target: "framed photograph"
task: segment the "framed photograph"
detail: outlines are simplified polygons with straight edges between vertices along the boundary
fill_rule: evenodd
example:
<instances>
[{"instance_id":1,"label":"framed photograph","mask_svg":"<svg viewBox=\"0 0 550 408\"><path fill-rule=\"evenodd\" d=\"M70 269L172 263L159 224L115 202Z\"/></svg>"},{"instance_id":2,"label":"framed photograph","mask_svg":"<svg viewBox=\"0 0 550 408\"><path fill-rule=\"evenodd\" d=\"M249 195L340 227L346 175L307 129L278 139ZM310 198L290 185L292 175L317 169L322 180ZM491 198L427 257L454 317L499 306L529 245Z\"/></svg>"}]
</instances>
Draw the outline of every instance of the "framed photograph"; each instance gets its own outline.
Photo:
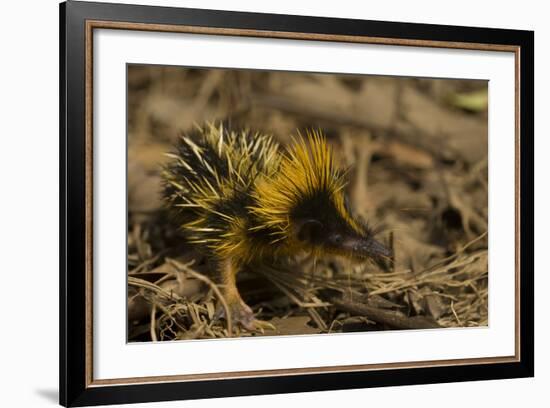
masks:
<instances>
[{"instance_id":1,"label":"framed photograph","mask_svg":"<svg viewBox=\"0 0 550 408\"><path fill-rule=\"evenodd\" d=\"M534 32L525 31L68 1L60 5L60 182L61 186L60 321L60 404L78 406L522 377L534 376L533 152Z\"/></svg>"}]
</instances>

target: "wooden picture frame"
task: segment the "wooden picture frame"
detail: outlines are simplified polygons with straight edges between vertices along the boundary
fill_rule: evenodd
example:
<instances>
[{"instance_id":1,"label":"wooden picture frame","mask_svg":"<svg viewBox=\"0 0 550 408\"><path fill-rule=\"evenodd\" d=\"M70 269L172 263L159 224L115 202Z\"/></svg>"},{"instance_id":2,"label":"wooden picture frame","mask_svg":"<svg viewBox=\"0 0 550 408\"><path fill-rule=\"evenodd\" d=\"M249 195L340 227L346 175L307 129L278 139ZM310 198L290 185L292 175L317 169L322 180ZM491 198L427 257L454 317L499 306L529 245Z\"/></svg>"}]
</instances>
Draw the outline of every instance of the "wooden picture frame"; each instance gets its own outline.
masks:
<instances>
[{"instance_id":1,"label":"wooden picture frame","mask_svg":"<svg viewBox=\"0 0 550 408\"><path fill-rule=\"evenodd\" d=\"M68 1L60 5L60 334L60 403L65 406L77 406L328 390L478 380L529 377L534 375L534 152L534 32L526 31L280 15ZM102 380L93 379L93 241L93 108L93 30L107 29L286 39L295 40L376 44L383 45L511 52L515 54L515 206L516 210L515 233L515 354L509 356L362 365L352 365L173 376L144 377Z\"/></svg>"}]
</instances>

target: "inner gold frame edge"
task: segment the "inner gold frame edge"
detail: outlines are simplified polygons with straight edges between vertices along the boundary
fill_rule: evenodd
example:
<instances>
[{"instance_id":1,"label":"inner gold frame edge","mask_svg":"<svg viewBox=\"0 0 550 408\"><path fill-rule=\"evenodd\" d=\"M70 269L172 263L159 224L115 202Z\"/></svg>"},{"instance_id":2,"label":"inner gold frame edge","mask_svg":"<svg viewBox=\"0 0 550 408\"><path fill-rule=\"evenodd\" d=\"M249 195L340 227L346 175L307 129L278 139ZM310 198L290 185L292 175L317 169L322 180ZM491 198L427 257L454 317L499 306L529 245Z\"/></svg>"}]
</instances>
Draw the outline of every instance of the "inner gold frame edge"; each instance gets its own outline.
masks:
<instances>
[{"instance_id":1,"label":"inner gold frame edge","mask_svg":"<svg viewBox=\"0 0 550 408\"><path fill-rule=\"evenodd\" d=\"M521 361L520 348L520 154L520 46L510 45L392 38L291 32L277 31L172 25L96 20L86 20L85 31L85 156L85 197L86 201L85 215L86 219L85 232L85 281L86 293L85 340L85 388L93 387L185 381L215 380L258 377L362 371L445 366L452 365L510 363ZM330 366L264 370L139 377L132 377L108 379L93 379L93 209L93 39L93 30L101 28L140 31L148 31L249 37L356 43L488 51L513 52L515 56L515 241L516 245L515 262L515 354L511 356L437 360L408 362Z\"/></svg>"}]
</instances>

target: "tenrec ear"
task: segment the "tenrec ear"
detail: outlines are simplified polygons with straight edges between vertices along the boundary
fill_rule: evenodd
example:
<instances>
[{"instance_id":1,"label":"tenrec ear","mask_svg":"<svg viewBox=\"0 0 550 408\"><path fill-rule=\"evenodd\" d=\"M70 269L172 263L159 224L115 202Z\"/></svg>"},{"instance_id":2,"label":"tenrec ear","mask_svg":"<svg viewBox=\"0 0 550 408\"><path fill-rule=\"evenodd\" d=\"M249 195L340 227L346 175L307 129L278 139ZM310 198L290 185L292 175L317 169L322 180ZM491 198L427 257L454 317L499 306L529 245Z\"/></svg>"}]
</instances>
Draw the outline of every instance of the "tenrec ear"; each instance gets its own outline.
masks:
<instances>
[{"instance_id":1,"label":"tenrec ear","mask_svg":"<svg viewBox=\"0 0 550 408\"><path fill-rule=\"evenodd\" d=\"M323 229L323 225L320 221L313 219L308 219L298 223L296 227L296 236L299 241L313 243L321 238L320 236Z\"/></svg>"}]
</instances>

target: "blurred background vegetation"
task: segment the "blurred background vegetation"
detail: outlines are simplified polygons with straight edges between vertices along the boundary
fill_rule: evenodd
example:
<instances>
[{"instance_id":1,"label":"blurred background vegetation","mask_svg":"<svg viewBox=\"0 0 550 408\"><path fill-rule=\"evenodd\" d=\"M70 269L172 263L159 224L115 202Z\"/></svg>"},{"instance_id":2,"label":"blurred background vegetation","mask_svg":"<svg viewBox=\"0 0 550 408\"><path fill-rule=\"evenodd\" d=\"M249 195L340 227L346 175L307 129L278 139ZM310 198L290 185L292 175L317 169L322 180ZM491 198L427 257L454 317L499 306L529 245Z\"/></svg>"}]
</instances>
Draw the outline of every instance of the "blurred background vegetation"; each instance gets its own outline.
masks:
<instances>
[{"instance_id":1,"label":"blurred background vegetation","mask_svg":"<svg viewBox=\"0 0 550 408\"><path fill-rule=\"evenodd\" d=\"M269 335L488 325L487 208L488 93L487 81L432 79L220 69L208 69L139 65L128 66L128 339L138 341L225 337L229 335ZM320 260L314 269L307 256L273 270L243 272L238 276L242 296L262 320L270 321L276 329L260 333L228 333L224 324L212 318L217 300L217 276L191 247L186 246L176 227L165 220L160 199L160 167L178 136L205 122L227 122L234 128L245 128L273 135L284 146L297 131L312 128L324 130L342 166L352 167L348 192L356 214L381 230L380 238L395 248L394 265L355 265L337 258Z\"/></svg>"}]
</instances>

